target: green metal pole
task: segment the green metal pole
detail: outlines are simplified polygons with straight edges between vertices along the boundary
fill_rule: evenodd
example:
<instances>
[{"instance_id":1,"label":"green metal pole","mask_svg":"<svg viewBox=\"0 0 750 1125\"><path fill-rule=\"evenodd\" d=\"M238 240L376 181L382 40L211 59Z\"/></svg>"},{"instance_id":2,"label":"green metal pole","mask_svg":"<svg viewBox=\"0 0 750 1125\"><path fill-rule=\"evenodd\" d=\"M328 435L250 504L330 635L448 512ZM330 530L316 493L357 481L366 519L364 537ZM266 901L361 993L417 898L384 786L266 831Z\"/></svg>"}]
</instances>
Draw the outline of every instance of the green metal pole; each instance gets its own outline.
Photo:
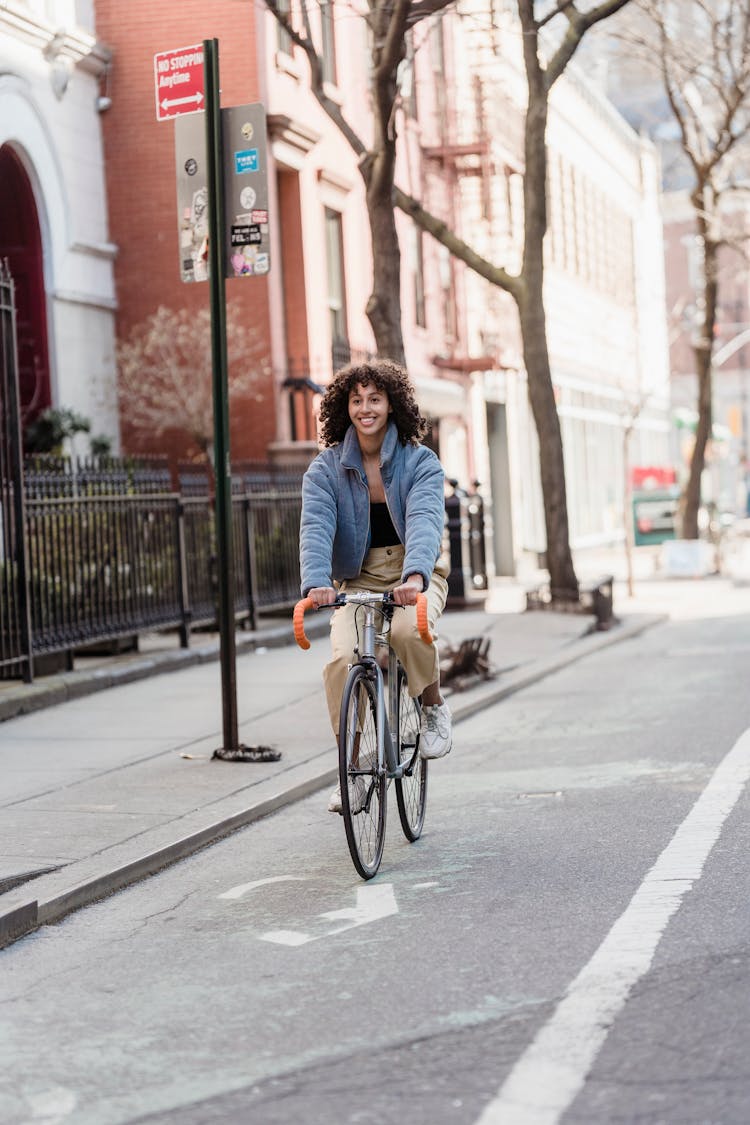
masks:
<instances>
[{"instance_id":1,"label":"green metal pole","mask_svg":"<svg viewBox=\"0 0 750 1125\"><path fill-rule=\"evenodd\" d=\"M229 426L226 297L225 287L226 261L224 175L218 53L218 39L203 41L207 171L209 206L209 280L210 291L214 428L215 499L221 676L222 690L223 744L212 756L221 760L259 762L280 760L281 752L267 745L247 746L239 742L238 724L232 528L232 500Z\"/></svg>"},{"instance_id":2,"label":"green metal pole","mask_svg":"<svg viewBox=\"0 0 750 1125\"><path fill-rule=\"evenodd\" d=\"M239 749L237 702L235 627L233 598L234 586L233 576L231 472L228 399L225 274L225 239L223 163L218 52L218 39L203 41L206 141L209 205L209 272L213 381L215 496L221 679L222 683L223 750L231 752Z\"/></svg>"}]
</instances>

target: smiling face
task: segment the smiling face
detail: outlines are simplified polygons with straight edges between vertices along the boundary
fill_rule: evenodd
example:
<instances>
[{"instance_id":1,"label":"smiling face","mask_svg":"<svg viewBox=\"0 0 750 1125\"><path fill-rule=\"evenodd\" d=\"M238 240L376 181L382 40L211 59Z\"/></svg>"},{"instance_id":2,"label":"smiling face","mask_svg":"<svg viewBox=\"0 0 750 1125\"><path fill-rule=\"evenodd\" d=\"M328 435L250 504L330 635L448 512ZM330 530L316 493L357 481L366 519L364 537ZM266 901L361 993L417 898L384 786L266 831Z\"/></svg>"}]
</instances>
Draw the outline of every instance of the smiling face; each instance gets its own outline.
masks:
<instances>
[{"instance_id":1,"label":"smiling face","mask_svg":"<svg viewBox=\"0 0 750 1125\"><path fill-rule=\"evenodd\" d=\"M349 392L348 409L350 419L355 428L362 445L363 438L369 447L374 448L381 444L385 435L391 410L387 395L372 384L358 384Z\"/></svg>"}]
</instances>

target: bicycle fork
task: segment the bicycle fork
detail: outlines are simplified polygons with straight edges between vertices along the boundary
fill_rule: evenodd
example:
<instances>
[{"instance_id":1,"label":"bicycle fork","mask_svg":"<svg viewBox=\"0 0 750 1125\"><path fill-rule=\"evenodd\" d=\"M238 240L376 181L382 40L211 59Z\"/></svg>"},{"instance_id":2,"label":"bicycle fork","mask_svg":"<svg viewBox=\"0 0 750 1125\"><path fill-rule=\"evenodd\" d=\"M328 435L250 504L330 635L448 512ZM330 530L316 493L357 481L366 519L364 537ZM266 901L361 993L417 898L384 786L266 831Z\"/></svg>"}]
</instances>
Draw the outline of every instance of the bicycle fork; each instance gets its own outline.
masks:
<instances>
[{"instance_id":1,"label":"bicycle fork","mask_svg":"<svg viewBox=\"0 0 750 1125\"><path fill-rule=\"evenodd\" d=\"M362 662L367 664L370 677L375 681L377 748L378 774L386 773L388 779L400 779L403 775L404 771L398 759L397 750L391 730L390 717L397 716L397 690L395 670L393 676L389 675L388 707L386 704L386 695L383 674L376 658L369 656L360 657Z\"/></svg>"}]
</instances>

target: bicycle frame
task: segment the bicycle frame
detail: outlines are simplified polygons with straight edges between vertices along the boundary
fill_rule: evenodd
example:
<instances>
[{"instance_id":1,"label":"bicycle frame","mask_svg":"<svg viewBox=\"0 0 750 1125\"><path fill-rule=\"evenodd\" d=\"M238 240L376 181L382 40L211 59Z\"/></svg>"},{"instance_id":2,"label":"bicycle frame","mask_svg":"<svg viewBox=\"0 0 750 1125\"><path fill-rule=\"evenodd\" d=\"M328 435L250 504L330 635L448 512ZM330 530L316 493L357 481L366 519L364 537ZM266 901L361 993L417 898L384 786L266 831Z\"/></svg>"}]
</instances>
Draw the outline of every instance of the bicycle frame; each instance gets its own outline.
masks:
<instances>
[{"instance_id":1,"label":"bicycle frame","mask_svg":"<svg viewBox=\"0 0 750 1125\"><path fill-rule=\"evenodd\" d=\"M362 644L357 646L358 663L367 666L369 676L376 682L376 701L378 771L387 770L388 779L400 779L405 775L404 767L399 764L391 733L398 711L397 657L388 641L392 614L397 607L388 594L378 594L368 591L354 591L341 594L329 608L334 609L346 604L354 604L363 607L365 614ZM296 604L293 617L295 641L303 649L309 649L310 643L304 632L304 612L314 604L308 597ZM427 598L421 593L416 600L417 626L420 636L425 643L432 643L427 616ZM379 641L389 646L389 706L386 714L383 674L376 656L376 646ZM385 628L378 634L374 623L377 611L383 616Z\"/></svg>"},{"instance_id":2,"label":"bicycle frame","mask_svg":"<svg viewBox=\"0 0 750 1125\"><path fill-rule=\"evenodd\" d=\"M366 666L369 675L376 683L376 712L378 768L381 773L384 769L389 780L403 778L406 769L399 759L391 731L395 728L398 712L397 692L398 688L398 659L389 642L390 622L397 605L386 602L383 596L364 591L345 595L347 603L359 605L364 611L365 620L362 626L362 643L357 646L358 663ZM389 654L388 685L388 705L386 709L386 696L382 670L376 656L377 644L387 645ZM374 621L378 612L383 616L383 628L378 632Z\"/></svg>"}]
</instances>

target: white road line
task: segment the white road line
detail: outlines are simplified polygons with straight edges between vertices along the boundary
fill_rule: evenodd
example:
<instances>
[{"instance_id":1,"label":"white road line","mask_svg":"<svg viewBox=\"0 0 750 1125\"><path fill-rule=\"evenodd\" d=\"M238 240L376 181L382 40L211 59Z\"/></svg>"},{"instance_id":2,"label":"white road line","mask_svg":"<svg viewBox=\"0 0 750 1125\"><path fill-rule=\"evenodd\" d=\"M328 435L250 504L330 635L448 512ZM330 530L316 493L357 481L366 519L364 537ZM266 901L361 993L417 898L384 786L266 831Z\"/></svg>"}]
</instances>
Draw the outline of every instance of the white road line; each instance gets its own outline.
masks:
<instances>
[{"instance_id":1,"label":"white road line","mask_svg":"<svg viewBox=\"0 0 750 1125\"><path fill-rule=\"evenodd\" d=\"M617 1015L624 1006L634 985L648 970L664 930L689 890L701 875L707 859L750 776L750 730L746 730L719 765L709 783L589 962L573 981L551 1017L519 1059L494 1100L488 1104L475 1125L555 1125L579 1093Z\"/></svg>"}]
</instances>

